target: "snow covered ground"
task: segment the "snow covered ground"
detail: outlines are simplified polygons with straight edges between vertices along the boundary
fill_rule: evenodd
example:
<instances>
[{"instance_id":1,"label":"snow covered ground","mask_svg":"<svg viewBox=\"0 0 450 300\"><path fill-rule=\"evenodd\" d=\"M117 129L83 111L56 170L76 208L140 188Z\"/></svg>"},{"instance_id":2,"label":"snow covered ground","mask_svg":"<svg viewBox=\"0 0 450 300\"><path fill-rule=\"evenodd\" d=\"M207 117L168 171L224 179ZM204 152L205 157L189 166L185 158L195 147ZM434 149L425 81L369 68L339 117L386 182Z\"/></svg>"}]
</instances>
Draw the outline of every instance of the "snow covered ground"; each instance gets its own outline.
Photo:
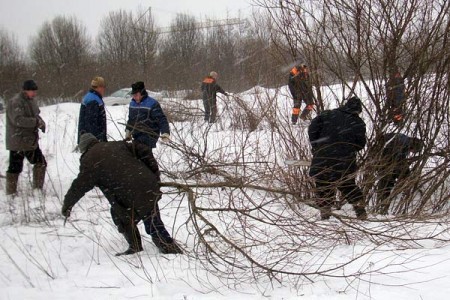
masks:
<instances>
[{"instance_id":1,"label":"snow covered ground","mask_svg":"<svg viewBox=\"0 0 450 300\"><path fill-rule=\"evenodd\" d=\"M196 237L189 204L185 197L168 188L160 203L162 217L168 229L186 250L184 255L164 255L159 252L140 226L145 250L137 255L114 257L115 253L126 249L126 242L116 230L109 215L109 204L99 190L92 190L74 207L70 220L65 224L60 212L64 195L78 171L80 153L74 152L76 138L79 104L66 103L41 108L43 118L47 123L47 132L41 135L40 146L48 162L47 175L44 194L30 190L31 169L27 161L19 181L19 196L8 200L4 191L4 178L0 185L0 231L3 240L0 244L0 299L315 299L402 299L441 300L448 299L450 294L450 237L447 218L442 218L434 222L414 223L396 221L391 224L377 221L376 215L363 225L356 222L344 226L337 220L313 223L313 227L304 226L305 230L326 230L332 228L350 236L349 242L322 249L315 247L308 252L291 258L282 268L287 272L304 268L305 273L334 265L347 264L323 276L316 274L302 276L285 274L281 280L270 280L270 275L255 274L255 280L247 280L253 276L236 269L236 274L215 272L199 256ZM207 129L200 116L196 121L173 122L172 127L172 139L176 145L188 144L193 148L200 148L198 138L206 135L209 149L214 149L210 156L226 157L245 149L249 157L264 157L273 162L277 153L264 145L257 146L257 142L270 135L267 128L243 136L252 141L252 148L243 148L244 139L222 121ZM160 144L154 153L164 171L184 173L188 169L181 155L167 145ZM107 107L109 140L121 140L127 115L127 106ZM279 96L282 109L287 113L279 118L287 122L292 104L284 93ZM8 163L8 153L4 147L0 151L1 173L5 173ZM4 146L5 122L3 113L0 117L0 141ZM371 237L363 233L360 240L352 238L362 229L379 233ZM235 96L252 103L254 95L249 91ZM222 117L232 123L237 121L226 115L226 102L221 100ZM274 210L281 209L284 216L291 214L282 203L271 204ZM259 256L283 257L283 253L265 253L262 249ZM383 240L383 234L398 236L394 241ZM292 129L300 138L304 137L299 127ZM190 101L189 106L200 106L201 101ZM164 175L163 182L169 182L174 179ZM169 105L176 101L168 99L163 105ZM262 93L272 94L274 90L266 90Z\"/></svg>"}]
</instances>

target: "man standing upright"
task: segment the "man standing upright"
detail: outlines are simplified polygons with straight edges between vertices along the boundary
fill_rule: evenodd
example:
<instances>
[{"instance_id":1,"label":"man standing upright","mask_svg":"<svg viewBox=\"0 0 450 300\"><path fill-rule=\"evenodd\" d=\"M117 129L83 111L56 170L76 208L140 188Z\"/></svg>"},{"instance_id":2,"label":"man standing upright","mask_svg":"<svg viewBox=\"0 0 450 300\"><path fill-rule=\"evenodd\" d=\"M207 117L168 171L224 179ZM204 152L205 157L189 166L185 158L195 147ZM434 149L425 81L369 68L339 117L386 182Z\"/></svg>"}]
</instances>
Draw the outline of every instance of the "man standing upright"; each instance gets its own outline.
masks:
<instances>
[{"instance_id":1,"label":"man standing upright","mask_svg":"<svg viewBox=\"0 0 450 300\"><path fill-rule=\"evenodd\" d=\"M340 190L349 203L352 204L358 219L367 219L367 214L364 207L364 201L362 192L355 182L355 174L357 170L356 157L356 153L364 148L366 143L365 130L365 123L358 115L362 110L362 104L360 99L356 97L352 97L346 102L344 106L336 109L323 111L320 115L313 119L308 130L309 138L312 148L313 157L309 174L314 178L316 185L318 198L316 203L320 210L322 220L327 219L331 216L331 207L335 201L336 189Z\"/></svg>"},{"instance_id":2,"label":"man standing upright","mask_svg":"<svg viewBox=\"0 0 450 300\"><path fill-rule=\"evenodd\" d=\"M296 124L298 120L300 112L301 103L305 102L306 106L303 110L300 116L301 120L305 121L314 107L314 104L312 86L310 81L309 70L305 64L301 64L292 68L289 75L288 86L290 91L293 98L293 102L292 119L292 124Z\"/></svg>"},{"instance_id":3,"label":"man standing upright","mask_svg":"<svg viewBox=\"0 0 450 300\"><path fill-rule=\"evenodd\" d=\"M218 77L218 73L211 70L210 74L203 79L201 87L203 100L204 110L204 120L210 123L214 123L216 121L217 111L217 93L221 93L227 96L227 93L218 85L216 81Z\"/></svg>"},{"instance_id":4,"label":"man standing upright","mask_svg":"<svg viewBox=\"0 0 450 300\"><path fill-rule=\"evenodd\" d=\"M130 103L128 120L126 127L126 140L132 140L146 146L151 151L155 147L160 136L163 142L170 142L170 129L168 121L158 101L153 98L149 97L143 81L139 81L131 85L132 89L131 93L133 97ZM152 215L144 221L146 232L152 236L153 241L157 244L159 240L165 240L170 238L168 232L164 229L164 225L161 219L160 212L158 204L159 198L155 203ZM157 177L157 182L159 185L160 179L159 170L155 161L154 172Z\"/></svg>"},{"instance_id":5,"label":"man standing upright","mask_svg":"<svg viewBox=\"0 0 450 300\"><path fill-rule=\"evenodd\" d=\"M170 129L168 121L158 101L148 95L143 81L139 81L131 85L132 89L131 93L133 97L129 106L129 113L126 128L126 139L133 139L151 148L156 148L157 142L161 134L162 141L170 141Z\"/></svg>"},{"instance_id":6,"label":"man standing upright","mask_svg":"<svg viewBox=\"0 0 450 300\"><path fill-rule=\"evenodd\" d=\"M81 135L85 133L91 133L100 141L107 141L107 129L105 107L103 100L106 88L105 81L102 77L97 76L92 79L91 84L91 88L84 97L80 106L78 130L78 142Z\"/></svg>"},{"instance_id":7,"label":"man standing upright","mask_svg":"<svg viewBox=\"0 0 450 300\"><path fill-rule=\"evenodd\" d=\"M394 123L401 123L403 120L403 110L405 95L405 85L404 80L402 76L398 70L395 70L390 73L388 81L386 85L386 101L387 107L389 111L388 114Z\"/></svg>"},{"instance_id":8,"label":"man standing upright","mask_svg":"<svg viewBox=\"0 0 450 300\"><path fill-rule=\"evenodd\" d=\"M7 103L6 116L6 149L10 151L9 162L7 173L6 195L12 195L16 193L19 174L22 172L24 157L33 165L33 188L42 189L44 184L46 168L47 164L38 143L39 137L38 128L45 134L46 124L40 116L40 110L34 99L37 94L38 87L33 80L28 80L23 83L23 91L18 94Z\"/></svg>"}]
</instances>

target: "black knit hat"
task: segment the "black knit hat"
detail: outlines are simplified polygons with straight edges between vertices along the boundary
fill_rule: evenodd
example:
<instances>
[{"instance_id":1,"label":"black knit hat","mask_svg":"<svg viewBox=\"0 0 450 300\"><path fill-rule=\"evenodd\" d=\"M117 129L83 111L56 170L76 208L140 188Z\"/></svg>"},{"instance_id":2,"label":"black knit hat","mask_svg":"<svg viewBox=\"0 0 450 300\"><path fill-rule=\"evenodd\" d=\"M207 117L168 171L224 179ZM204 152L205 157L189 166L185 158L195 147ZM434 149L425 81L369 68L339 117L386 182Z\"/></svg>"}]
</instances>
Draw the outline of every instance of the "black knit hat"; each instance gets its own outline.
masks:
<instances>
[{"instance_id":1,"label":"black knit hat","mask_svg":"<svg viewBox=\"0 0 450 300\"><path fill-rule=\"evenodd\" d=\"M38 90L38 87L34 80L27 80L25 81L24 81L23 85L23 89L24 91L31 90Z\"/></svg>"},{"instance_id":2,"label":"black knit hat","mask_svg":"<svg viewBox=\"0 0 450 300\"><path fill-rule=\"evenodd\" d=\"M358 98L359 97L353 96L346 102L344 106L348 109L347 110L358 114L362 112L362 103L360 99Z\"/></svg>"},{"instance_id":3,"label":"black knit hat","mask_svg":"<svg viewBox=\"0 0 450 300\"><path fill-rule=\"evenodd\" d=\"M145 87L144 82L140 81L137 82L131 85L131 89L132 88L131 94L134 94L138 92L142 92L140 93L143 94L145 90Z\"/></svg>"}]
</instances>

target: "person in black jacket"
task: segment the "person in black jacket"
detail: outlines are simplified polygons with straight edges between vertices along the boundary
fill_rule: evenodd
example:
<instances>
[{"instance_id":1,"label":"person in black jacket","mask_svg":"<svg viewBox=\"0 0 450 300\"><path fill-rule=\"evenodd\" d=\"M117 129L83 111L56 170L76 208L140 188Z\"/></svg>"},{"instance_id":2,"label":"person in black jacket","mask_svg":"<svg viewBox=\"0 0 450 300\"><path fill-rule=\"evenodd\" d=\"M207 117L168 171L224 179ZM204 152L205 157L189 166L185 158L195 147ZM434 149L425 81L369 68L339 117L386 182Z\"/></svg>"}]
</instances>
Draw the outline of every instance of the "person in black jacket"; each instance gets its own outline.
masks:
<instances>
[{"instance_id":1,"label":"person in black jacket","mask_svg":"<svg viewBox=\"0 0 450 300\"><path fill-rule=\"evenodd\" d=\"M99 187L111 205L111 214L114 222L129 244L129 248L124 252L116 255L123 255L132 254L143 250L140 234L137 225L141 220L148 221L149 227L145 229L152 237L153 241L162 253L183 253L165 228L161 220L159 213L155 208L161 196L160 187L158 183L158 168L150 148L138 142L117 141L113 142L100 142L90 133L81 135L79 147L82 154L80 161L80 171L64 198L62 213L66 218L70 216L73 206L89 191L95 187Z\"/></svg>"},{"instance_id":2,"label":"person in black jacket","mask_svg":"<svg viewBox=\"0 0 450 300\"><path fill-rule=\"evenodd\" d=\"M379 168L378 173L380 177L377 188L377 211L382 214L387 214L392 199L389 196L397 181L405 179L411 174L410 167L411 160L406 159L410 152L417 153L421 151L423 147L423 141L417 138L408 136L400 133L388 133L383 136L384 147L382 153L382 159Z\"/></svg>"},{"instance_id":3,"label":"person in black jacket","mask_svg":"<svg viewBox=\"0 0 450 300\"><path fill-rule=\"evenodd\" d=\"M309 75L309 71L307 65L302 64L292 68L289 74L288 85L290 91L293 98L292 124L296 124L298 120L300 112L300 108L303 101L306 105L301 114L300 119L304 121L308 118L310 111L312 111L314 107L313 93Z\"/></svg>"},{"instance_id":4,"label":"person in black jacket","mask_svg":"<svg viewBox=\"0 0 450 300\"><path fill-rule=\"evenodd\" d=\"M214 123L216 121L217 111L217 96L216 98L217 93L221 93L227 96L227 93L218 85L216 81L218 76L217 72L211 71L210 74L203 79L201 87L203 99L204 111L204 120L210 123Z\"/></svg>"},{"instance_id":5,"label":"person in black jacket","mask_svg":"<svg viewBox=\"0 0 450 300\"><path fill-rule=\"evenodd\" d=\"M85 133L91 133L100 141L107 141L107 128L105 106L103 100L106 88L105 81L102 77L96 77L91 80L91 88L83 99L80 107L78 129L78 136L77 143L79 143L80 136Z\"/></svg>"},{"instance_id":6,"label":"person in black jacket","mask_svg":"<svg viewBox=\"0 0 450 300\"><path fill-rule=\"evenodd\" d=\"M333 110L324 111L320 115L313 119L308 129L309 138L312 148L313 157L309 174L314 178L316 185L318 198L316 203L320 210L322 219L328 219L331 215L331 208L335 200L336 192L336 188L340 190L349 203L353 205L357 218L366 220L367 216L364 206L363 194L355 182L355 174L357 170L356 159L356 153L364 148L366 142L365 131L365 123L358 115L362 110L362 104L360 98L353 97L348 100L344 106Z\"/></svg>"}]
</instances>

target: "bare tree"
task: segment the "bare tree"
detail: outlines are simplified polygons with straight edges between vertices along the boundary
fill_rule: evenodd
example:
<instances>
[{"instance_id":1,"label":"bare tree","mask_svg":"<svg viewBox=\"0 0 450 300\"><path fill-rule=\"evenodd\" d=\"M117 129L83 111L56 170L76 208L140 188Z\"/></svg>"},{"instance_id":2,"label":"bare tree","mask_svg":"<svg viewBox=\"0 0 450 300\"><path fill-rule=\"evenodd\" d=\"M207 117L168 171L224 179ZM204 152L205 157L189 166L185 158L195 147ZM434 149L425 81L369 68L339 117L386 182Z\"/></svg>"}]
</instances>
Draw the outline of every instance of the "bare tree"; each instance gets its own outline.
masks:
<instances>
[{"instance_id":1,"label":"bare tree","mask_svg":"<svg viewBox=\"0 0 450 300\"><path fill-rule=\"evenodd\" d=\"M20 81L25 77L26 67L23 52L15 38L7 33L9 32L0 29L0 95L4 98L8 98L18 91L20 87Z\"/></svg>"},{"instance_id":2,"label":"bare tree","mask_svg":"<svg viewBox=\"0 0 450 300\"><path fill-rule=\"evenodd\" d=\"M110 12L101 22L101 29L98 38L98 43L101 56L101 60L107 63L113 64L118 67L125 67L129 62L133 55L132 48L133 47L131 34L133 27L132 13L124 10L119 10L114 12Z\"/></svg>"},{"instance_id":3,"label":"bare tree","mask_svg":"<svg viewBox=\"0 0 450 300\"><path fill-rule=\"evenodd\" d=\"M40 80L42 88L42 95L50 94L64 96L72 96L80 93L84 86L83 74L88 66L91 53L90 40L83 25L74 17L57 16L50 22L45 22L40 29L37 35L33 40L30 46L30 54L36 66L37 75Z\"/></svg>"},{"instance_id":4,"label":"bare tree","mask_svg":"<svg viewBox=\"0 0 450 300\"><path fill-rule=\"evenodd\" d=\"M290 51L293 61L297 61L299 57L312 67L313 73L317 74L315 83L323 90L327 83L340 83L344 92L319 98L319 109L327 108L336 98L339 102L352 94L367 95L365 117L370 125L369 142L366 153L362 156L363 170L363 184L369 199L375 199L373 192L377 184L376 166L380 164L381 137L389 128L385 86L392 70L400 70L406 82L405 119L401 125L390 130L404 133L421 138L425 141L426 148L414 166L414 179L398 188L392 197L394 201L403 191L403 198L393 206L395 211L418 213L447 201L448 197L432 191L440 191L449 173L443 169L431 167L436 165L436 160L448 165L447 155L449 150L448 141L444 142L442 136L448 135L448 111L442 107L448 107L449 101L447 72L449 68L449 3L430 1L345 1L335 0L322 3L310 1L255 1L267 11L274 23L277 34L284 37L284 42L277 45ZM430 180L433 176L436 180L432 185Z\"/></svg>"},{"instance_id":5,"label":"bare tree","mask_svg":"<svg viewBox=\"0 0 450 300\"><path fill-rule=\"evenodd\" d=\"M132 39L131 43L132 47L130 61L135 64L139 72L135 75L139 78L150 84L149 86L153 85L158 75L155 71L157 49L159 37L158 31L156 27L154 18L149 9L142 14L142 11L138 11L133 19L132 30Z\"/></svg>"},{"instance_id":6,"label":"bare tree","mask_svg":"<svg viewBox=\"0 0 450 300\"><path fill-rule=\"evenodd\" d=\"M140 58L136 57L133 42L133 34L134 30L133 17L132 13L124 10L110 12L101 22L101 28L97 38L98 42L99 58L101 65L101 73L108 74L107 79L110 82L109 87L114 89L129 85L134 71L133 65L129 64L132 60L134 62Z\"/></svg>"},{"instance_id":7,"label":"bare tree","mask_svg":"<svg viewBox=\"0 0 450 300\"><path fill-rule=\"evenodd\" d=\"M200 51L200 46L202 45L203 37L202 33L197 27L195 17L183 14L178 14L171 24L171 31L162 42L160 54L159 58L161 74L165 87L172 89L198 89L200 80L203 75L201 65L201 61L204 57Z\"/></svg>"}]
</instances>

